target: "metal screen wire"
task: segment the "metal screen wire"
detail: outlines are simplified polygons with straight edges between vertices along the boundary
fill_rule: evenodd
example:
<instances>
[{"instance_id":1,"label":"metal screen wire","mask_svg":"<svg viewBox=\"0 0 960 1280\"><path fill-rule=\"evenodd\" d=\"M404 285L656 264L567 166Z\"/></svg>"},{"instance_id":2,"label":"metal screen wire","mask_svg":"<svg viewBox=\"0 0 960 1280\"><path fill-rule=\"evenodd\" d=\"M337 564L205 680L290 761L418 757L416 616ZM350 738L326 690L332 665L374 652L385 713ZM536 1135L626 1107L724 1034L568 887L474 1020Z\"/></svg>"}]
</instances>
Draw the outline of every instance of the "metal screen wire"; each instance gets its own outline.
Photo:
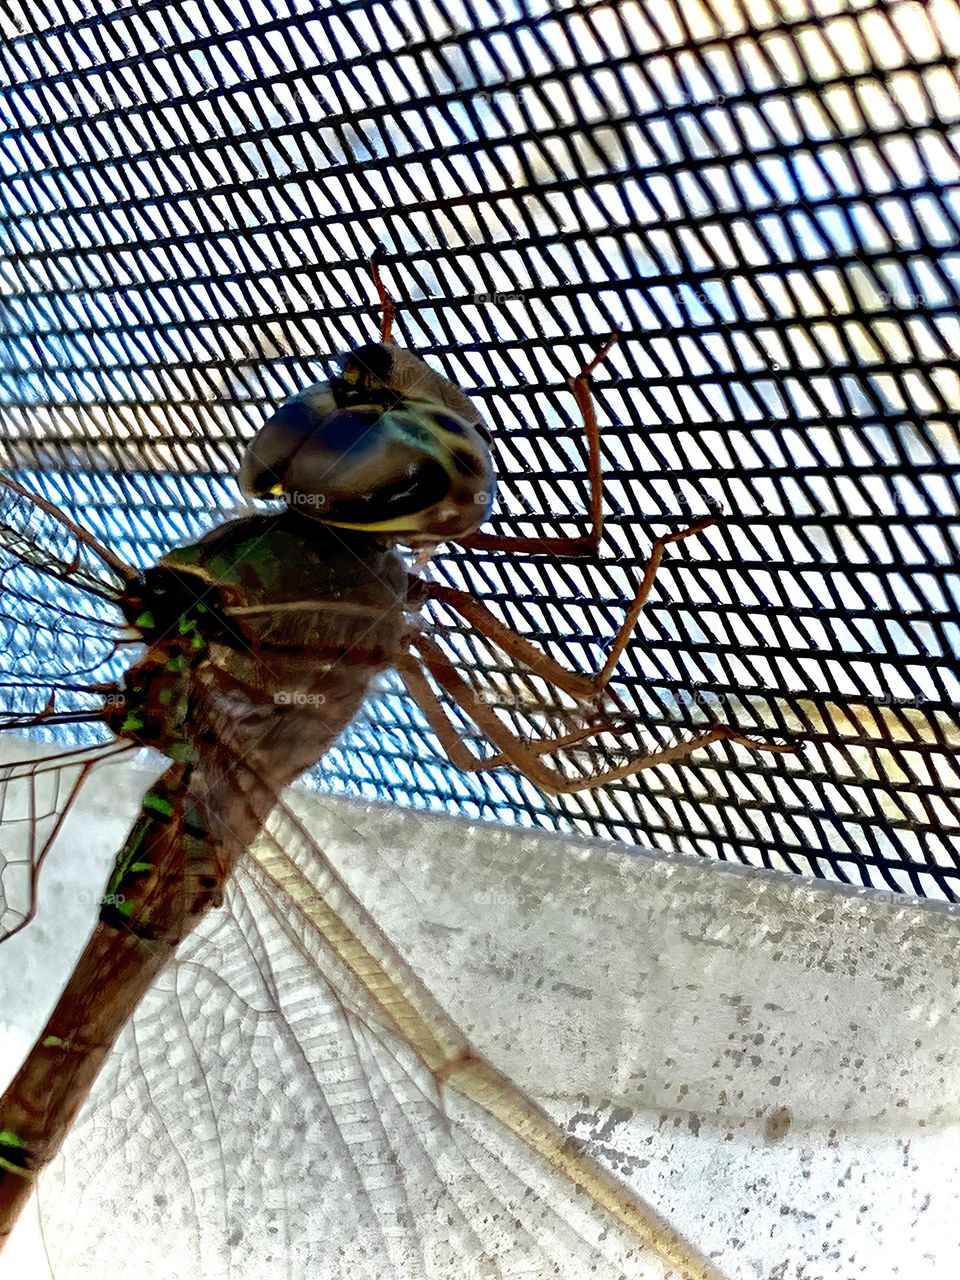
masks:
<instances>
[{"instance_id":1,"label":"metal screen wire","mask_svg":"<svg viewBox=\"0 0 960 1280\"><path fill-rule=\"evenodd\" d=\"M395 678L320 767L321 785L349 793L956 900L960 897L958 737L958 155L957 4L778 0L731 3L376 4L39 2L4 7L0 152L2 465L142 566L221 519L241 501L233 478L243 446L280 400L331 372L337 354L377 336L379 317L366 260L377 245L398 310L398 338L474 395L494 430L501 489L493 529L531 535L583 532L588 492L583 435L567 381L615 325L624 336L596 375L607 525L601 554L583 562L446 549L432 572L472 591L569 667L596 667L634 591L654 538L724 507L719 527L671 548L613 686L632 728L559 760L564 769L594 771L723 721L759 738L800 743L797 754L771 757L726 743L613 786L554 799L507 771L458 775ZM570 729L569 704L442 610L432 623L487 700L522 734Z\"/></svg>"}]
</instances>

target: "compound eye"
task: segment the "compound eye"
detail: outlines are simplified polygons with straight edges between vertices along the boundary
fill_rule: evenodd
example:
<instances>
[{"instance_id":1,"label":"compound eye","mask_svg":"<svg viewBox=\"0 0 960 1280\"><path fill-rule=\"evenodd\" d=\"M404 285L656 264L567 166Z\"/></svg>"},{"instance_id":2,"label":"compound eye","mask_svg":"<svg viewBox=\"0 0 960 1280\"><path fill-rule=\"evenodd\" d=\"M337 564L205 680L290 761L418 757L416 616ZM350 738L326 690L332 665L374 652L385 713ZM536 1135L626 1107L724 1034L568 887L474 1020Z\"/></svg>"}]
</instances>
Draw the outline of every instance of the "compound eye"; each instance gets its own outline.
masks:
<instances>
[{"instance_id":1,"label":"compound eye","mask_svg":"<svg viewBox=\"0 0 960 1280\"><path fill-rule=\"evenodd\" d=\"M280 407L248 448L241 470L241 489L250 496L281 495L293 510L322 522L384 535L399 541L442 541L471 531L487 517L496 485L487 432L444 406L412 401L389 408L369 403L329 409L330 396L313 403L295 399Z\"/></svg>"},{"instance_id":2,"label":"compound eye","mask_svg":"<svg viewBox=\"0 0 960 1280\"><path fill-rule=\"evenodd\" d=\"M434 410L431 416L434 423L443 431L452 436L468 436L474 433L478 434L488 445L493 443L493 435L482 420L470 421L442 410Z\"/></svg>"},{"instance_id":3,"label":"compound eye","mask_svg":"<svg viewBox=\"0 0 960 1280\"><path fill-rule=\"evenodd\" d=\"M240 482L242 491L249 496L284 495L295 480L310 486L310 490L322 495L327 484L337 488L345 469L363 465L381 446L380 424L383 416L380 407L362 406L319 413L300 399L283 404L271 417L248 448L241 467Z\"/></svg>"},{"instance_id":4,"label":"compound eye","mask_svg":"<svg viewBox=\"0 0 960 1280\"><path fill-rule=\"evenodd\" d=\"M310 435L314 419L309 407L298 399L281 406L268 420L247 448L243 458L239 475L239 481L242 492L250 497L262 497L282 489L285 475L290 459Z\"/></svg>"}]
</instances>

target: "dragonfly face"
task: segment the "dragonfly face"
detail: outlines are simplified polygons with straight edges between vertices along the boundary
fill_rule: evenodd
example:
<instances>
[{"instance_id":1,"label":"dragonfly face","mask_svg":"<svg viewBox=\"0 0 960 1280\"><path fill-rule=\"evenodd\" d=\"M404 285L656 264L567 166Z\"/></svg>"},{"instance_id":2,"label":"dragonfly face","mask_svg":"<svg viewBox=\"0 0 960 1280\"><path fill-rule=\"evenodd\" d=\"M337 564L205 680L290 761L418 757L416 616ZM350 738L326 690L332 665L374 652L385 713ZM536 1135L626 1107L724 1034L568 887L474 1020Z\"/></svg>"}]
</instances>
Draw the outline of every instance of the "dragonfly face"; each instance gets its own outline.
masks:
<instances>
[{"instance_id":1,"label":"dragonfly face","mask_svg":"<svg viewBox=\"0 0 960 1280\"><path fill-rule=\"evenodd\" d=\"M490 434L467 395L407 350L382 341L358 348L346 358L341 375L328 382L317 384L284 403L267 422L246 451L240 474L241 487L248 496L282 496L291 508L325 524L377 534L408 545L433 544L467 535L489 516L495 492L495 476L490 449Z\"/></svg>"}]
</instances>

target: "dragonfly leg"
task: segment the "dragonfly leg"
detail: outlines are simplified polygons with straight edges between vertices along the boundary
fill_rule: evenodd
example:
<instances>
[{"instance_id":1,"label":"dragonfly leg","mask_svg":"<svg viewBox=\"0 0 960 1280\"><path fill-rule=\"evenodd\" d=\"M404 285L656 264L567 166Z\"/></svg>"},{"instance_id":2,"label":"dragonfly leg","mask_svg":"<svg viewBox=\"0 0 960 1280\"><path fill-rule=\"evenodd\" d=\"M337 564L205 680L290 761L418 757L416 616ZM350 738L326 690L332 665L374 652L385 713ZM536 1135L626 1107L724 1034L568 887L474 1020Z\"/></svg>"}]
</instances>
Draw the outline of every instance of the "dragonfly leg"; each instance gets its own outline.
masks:
<instances>
[{"instance_id":1,"label":"dragonfly leg","mask_svg":"<svg viewBox=\"0 0 960 1280\"><path fill-rule=\"evenodd\" d=\"M560 747L604 732L604 727L588 726L562 738L525 742L503 724L492 708L481 700L453 664L429 638L421 635L416 637L413 643L427 670L455 703L464 709L498 751L494 757L482 758L464 742L415 660L405 660L397 665L409 689L454 765L467 772L509 765L549 794L563 794L595 788L630 777L646 769L679 761L695 751L719 741L738 742L755 750L782 753L794 751L793 746L757 742L728 726L716 725L686 741L628 761L621 765L587 777L570 777L541 761L542 756Z\"/></svg>"},{"instance_id":2,"label":"dragonfly leg","mask_svg":"<svg viewBox=\"0 0 960 1280\"><path fill-rule=\"evenodd\" d=\"M480 756L465 743L424 676L419 659L400 659L397 668L451 761L461 772L475 772L510 766L511 762L502 751L490 756ZM545 737L529 740L522 744L536 756L563 749L603 734L620 734L633 727L627 722L616 724L601 718L594 718L576 729L557 737ZM463 708L469 712L474 700L487 701L472 688L468 703Z\"/></svg>"},{"instance_id":3,"label":"dragonfly leg","mask_svg":"<svg viewBox=\"0 0 960 1280\"><path fill-rule=\"evenodd\" d=\"M484 604L468 593L441 583L418 580L411 587L411 601L435 600L454 609L467 621L508 655L570 695L586 700L597 698L607 685L628 642L651 591L666 546L700 533L718 522L712 517L693 526L655 540L637 592L615 637L602 667L588 674L571 672L544 653L528 639L505 624Z\"/></svg>"},{"instance_id":4,"label":"dragonfly leg","mask_svg":"<svg viewBox=\"0 0 960 1280\"><path fill-rule=\"evenodd\" d=\"M567 556L583 556L595 553L599 548L602 535L602 482L600 460L600 442L596 408L591 389L591 377L597 366L604 360L619 336L619 331L614 329L594 355L570 382L580 411L588 448L588 468L590 492L590 532L581 536L529 538L481 533L473 533L457 540L461 546L486 550Z\"/></svg>"}]
</instances>

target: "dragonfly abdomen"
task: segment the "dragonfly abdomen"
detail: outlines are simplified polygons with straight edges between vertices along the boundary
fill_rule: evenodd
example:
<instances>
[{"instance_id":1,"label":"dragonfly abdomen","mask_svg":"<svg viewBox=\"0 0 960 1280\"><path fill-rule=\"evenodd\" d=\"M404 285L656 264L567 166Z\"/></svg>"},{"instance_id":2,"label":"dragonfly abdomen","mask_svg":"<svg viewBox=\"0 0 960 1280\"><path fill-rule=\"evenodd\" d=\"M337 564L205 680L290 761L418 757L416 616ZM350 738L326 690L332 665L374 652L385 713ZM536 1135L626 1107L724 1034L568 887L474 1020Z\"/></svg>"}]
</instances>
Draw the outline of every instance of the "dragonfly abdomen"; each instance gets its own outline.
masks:
<instances>
[{"instance_id":1,"label":"dragonfly abdomen","mask_svg":"<svg viewBox=\"0 0 960 1280\"><path fill-rule=\"evenodd\" d=\"M109 928L127 930L147 941L162 941L175 947L209 908L221 905L224 881L229 873L228 859L188 796L194 769L192 764L170 770L145 794L141 812L118 857L101 906L100 922ZM167 781L169 774L179 782L175 789Z\"/></svg>"},{"instance_id":2,"label":"dragonfly abdomen","mask_svg":"<svg viewBox=\"0 0 960 1280\"><path fill-rule=\"evenodd\" d=\"M141 997L206 911L219 903L237 851L213 838L206 828L196 797L206 791L200 767L190 763L173 765L146 794L141 813L115 863L98 924L31 1055L5 1091L0 1106L0 1245L43 1167L55 1155L88 1094L104 1060ZM263 817L251 813L249 824Z\"/></svg>"}]
</instances>

